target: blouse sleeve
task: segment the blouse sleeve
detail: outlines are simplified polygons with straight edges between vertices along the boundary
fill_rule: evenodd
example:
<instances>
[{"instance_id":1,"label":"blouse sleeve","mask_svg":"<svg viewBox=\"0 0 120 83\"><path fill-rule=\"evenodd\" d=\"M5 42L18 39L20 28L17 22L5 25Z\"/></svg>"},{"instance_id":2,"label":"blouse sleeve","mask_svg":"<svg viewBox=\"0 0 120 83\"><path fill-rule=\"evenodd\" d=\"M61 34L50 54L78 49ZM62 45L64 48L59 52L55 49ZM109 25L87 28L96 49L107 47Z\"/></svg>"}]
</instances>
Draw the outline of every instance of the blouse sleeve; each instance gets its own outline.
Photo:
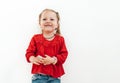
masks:
<instances>
[{"instance_id":1,"label":"blouse sleeve","mask_svg":"<svg viewBox=\"0 0 120 83\"><path fill-rule=\"evenodd\" d=\"M26 51L26 55L25 53L26 59L29 63L30 61L29 60L30 56L34 56L36 52L36 46L34 36L33 36Z\"/></svg>"},{"instance_id":2,"label":"blouse sleeve","mask_svg":"<svg viewBox=\"0 0 120 83\"><path fill-rule=\"evenodd\" d=\"M64 38L62 36L60 43L60 48L59 52L56 56L58 61L57 60L57 64L63 64L65 61L68 55L68 53L65 43Z\"/></svg>"}]
</instances>

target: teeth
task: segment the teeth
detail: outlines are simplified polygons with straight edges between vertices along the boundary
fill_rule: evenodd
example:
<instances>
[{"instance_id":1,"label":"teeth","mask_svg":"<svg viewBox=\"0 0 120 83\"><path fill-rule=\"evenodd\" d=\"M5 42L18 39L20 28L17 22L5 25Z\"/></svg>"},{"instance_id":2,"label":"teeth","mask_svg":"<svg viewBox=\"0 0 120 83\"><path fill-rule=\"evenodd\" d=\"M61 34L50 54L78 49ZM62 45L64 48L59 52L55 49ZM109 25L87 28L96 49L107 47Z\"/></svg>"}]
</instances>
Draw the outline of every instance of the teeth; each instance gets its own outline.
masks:
<instances>
[{"instance_id":1,"label":"teeth","mask_svg":"<svg viewBox=\"0 0 120 83\"><path fill-rule=\"evenodd\" d=\"M47 26L52 26L50 25L44 25Z\"/></svg>"},{"instance_id":2,"label":"teeth","mask_svg":"<svg viewBox=\"0 0 120 83\"><path fill-rule=\"evenodd\" d=\"M45 26L51 26L53 24L45 24Z\"/></svg>"},{"instance_id":3,"label":"teeth","mask_svg":"<svg viewBox=\"0 0 120 83\"><path fill-rule=\"evenodd\" d=\"M44 25L47 26L52 26L50 25Z\"/></svg>"}]
</instances>

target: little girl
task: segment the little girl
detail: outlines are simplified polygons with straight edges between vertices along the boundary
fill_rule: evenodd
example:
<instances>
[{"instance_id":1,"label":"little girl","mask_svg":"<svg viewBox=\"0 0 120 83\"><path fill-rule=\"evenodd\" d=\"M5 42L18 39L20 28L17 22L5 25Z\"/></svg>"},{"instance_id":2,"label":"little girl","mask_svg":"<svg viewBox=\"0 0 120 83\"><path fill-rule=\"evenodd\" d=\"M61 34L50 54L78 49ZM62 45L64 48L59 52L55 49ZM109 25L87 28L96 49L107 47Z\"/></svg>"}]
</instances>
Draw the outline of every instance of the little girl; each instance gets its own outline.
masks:
<instances>
[{"instance_id":1,"label":"little girl","mask_svg":"<svg viewBox=\"0 0 120 83\"><path fill-rule=\"evenodd\" d=\"M27 61L33 64L32 67L31 73L33 74L32 79L32 83L60 83L60 77L65 73L64 71L63 64L65 61L68 55L68 53L63 36L60 35L60 29L59 20L60 20L58 12L55 11L51 9L46 9L42 11L42 12L39 16L39 24L42 30L42 34L37 34L33 36L26 51L26 57Z\"/></svg>"}]
</instances>

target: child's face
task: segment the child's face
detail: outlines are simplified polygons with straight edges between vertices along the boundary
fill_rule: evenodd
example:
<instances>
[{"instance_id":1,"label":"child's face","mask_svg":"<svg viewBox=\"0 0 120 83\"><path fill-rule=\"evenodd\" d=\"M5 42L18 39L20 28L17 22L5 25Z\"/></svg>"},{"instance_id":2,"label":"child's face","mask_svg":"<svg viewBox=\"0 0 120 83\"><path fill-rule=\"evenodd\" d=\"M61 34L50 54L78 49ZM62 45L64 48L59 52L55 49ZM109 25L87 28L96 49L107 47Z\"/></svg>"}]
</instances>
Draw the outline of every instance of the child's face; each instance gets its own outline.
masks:
<instances>
[{"instance_id":1,"label":"child's face","mask_svg":"<svg viewBox=\"0 0 120 83\"><path fill-rule=\"evenodd\" d=\"M49 33L54 32L55 28L59 27L58 26L58 20L55 12L49 11L44 11L41 16L40 21L40 25L43 31L44 32L48 32Z\"/></svg>"}]
</instances>

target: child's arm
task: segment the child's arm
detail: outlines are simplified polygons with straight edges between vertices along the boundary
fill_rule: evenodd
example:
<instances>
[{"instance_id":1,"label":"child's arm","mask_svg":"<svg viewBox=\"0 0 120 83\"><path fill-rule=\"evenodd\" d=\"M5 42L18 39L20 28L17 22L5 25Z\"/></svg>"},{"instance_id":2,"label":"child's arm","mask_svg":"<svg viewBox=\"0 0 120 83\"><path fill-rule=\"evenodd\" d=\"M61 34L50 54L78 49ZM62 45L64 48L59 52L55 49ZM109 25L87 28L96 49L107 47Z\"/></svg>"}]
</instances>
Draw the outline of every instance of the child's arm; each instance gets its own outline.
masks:
<instances>
[{"instance_id":1,"label":"child's arm","mask_svg":"<svg viewBox=\"0 0 120 83\"><path fill-rule=\"evenodd\" d=\"M34 36L33 36L26 51L26 55L25 53L27 61L30 62L30 57L32 56L33 57L34 56L35 58L36 46Z\"/></svg>"},{"instance_id":2,"label":"child's arm","mask_svg":"<svg viewBox=\"0 0 120 83\"><path fill-rule=\"evenodd\" d=\"M56 65L57 64L63 64L65 61L68 55L68 53L65 43L64 38L62 36L60 43L60 50L58 54L56 55L57 61Z\"/></svg>"}]
</instances>

